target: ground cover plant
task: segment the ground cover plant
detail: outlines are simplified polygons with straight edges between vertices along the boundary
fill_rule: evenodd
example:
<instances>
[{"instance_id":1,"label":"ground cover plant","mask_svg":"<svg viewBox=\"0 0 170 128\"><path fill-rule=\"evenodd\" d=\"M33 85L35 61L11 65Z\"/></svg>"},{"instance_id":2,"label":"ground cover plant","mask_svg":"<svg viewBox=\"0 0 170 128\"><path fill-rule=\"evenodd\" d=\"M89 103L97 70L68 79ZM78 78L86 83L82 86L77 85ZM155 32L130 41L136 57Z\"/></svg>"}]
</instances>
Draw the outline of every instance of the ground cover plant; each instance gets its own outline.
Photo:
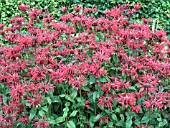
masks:
<instances>
[{"instance_id":1,"label":"ground cover plant","mask_svg":"<svg viewBox=\"0 0 170 128\"><path fill-rule=\"evenodd\" d=\"M67 12L68 7L62 7L60 11L64 14L60 17L60 21L55 21L53 16L49 13L35 8L30 8L29 5L22 4L17 7L29 17L17 16L13 17L9 20L10 26L5 28L4 24L0 24L0 35L6 40L5 44L1 44L0 51L0 127L5 128L31 128L29 127L44 128L48 127L57 128L63 127L74 128L78 127L83 128L91 128L98 127L105 128L124 127L129 128L134 127L138 128L143 127L168 127L169 119L170 91L169 93L170 75L170 43L164 30L159 30L151 29L150 25L151 19L141 18L142 23L137 23L132 20L133 15L140 9L141 5L135 3L132 7L128 4L120 5L104 12L99 18L94 15L98 10L96 7L89 8L79 5L74 7L73 12Z\"/></svg>"}]
</instances>

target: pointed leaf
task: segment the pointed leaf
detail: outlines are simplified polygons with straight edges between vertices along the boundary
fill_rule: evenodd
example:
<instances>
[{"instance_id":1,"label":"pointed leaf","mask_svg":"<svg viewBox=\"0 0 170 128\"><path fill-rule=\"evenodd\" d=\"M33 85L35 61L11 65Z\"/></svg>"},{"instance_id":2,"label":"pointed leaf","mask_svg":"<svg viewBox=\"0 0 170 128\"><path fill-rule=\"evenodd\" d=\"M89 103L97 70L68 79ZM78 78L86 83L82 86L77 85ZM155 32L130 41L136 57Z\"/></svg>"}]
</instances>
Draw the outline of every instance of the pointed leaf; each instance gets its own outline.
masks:
<instances>
[{"instance_id":1,"label":"pointed leaf","mask_svg":"<svg viewBox=\"0 0 170 128\"><path fill-rule=\"evenodd\" d=\"M67 122L67 127L70 128L76 128L76 127L73 121L72 122L71 120Z\"/></svg>"}]
</instances>

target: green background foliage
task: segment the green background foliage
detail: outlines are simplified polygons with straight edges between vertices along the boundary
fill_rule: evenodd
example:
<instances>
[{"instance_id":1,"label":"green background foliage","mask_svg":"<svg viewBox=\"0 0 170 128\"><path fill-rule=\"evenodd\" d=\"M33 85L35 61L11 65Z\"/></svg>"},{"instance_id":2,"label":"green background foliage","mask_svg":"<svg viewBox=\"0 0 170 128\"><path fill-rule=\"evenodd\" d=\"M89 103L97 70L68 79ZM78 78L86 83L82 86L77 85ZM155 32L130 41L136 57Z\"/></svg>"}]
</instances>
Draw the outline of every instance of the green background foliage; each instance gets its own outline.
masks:
<instances>
[{"instance_id":1,"label":"green background foliage","mask_svg":"<svg viewBox=\"0 0 170 128\"><path fill-rule=\"evenodd\" d=\"M135 20L138 20L142 18L143 17L147 18L151 18L153 20L153 24L155 28L159 29L163 29L167 31L168 35L170 34L170 20L169 22L170 16L170 1L168 0L0 0L0 22L7 24L8 19L11 17L15 16L16 14L20 15L21 12L18 10L17 6L21 3L29 4L32 7L36 7L40 9L46 9L57 17L60 13L59 12L60 7L64 6L68 6L70 10L71 10L74 5L81 4L87 7L91 7L94 6L98 7L100 13L107 9L111 9L114 6L118 4L131 3L129 4L137 3L137 2L143 5L140 11L134 17Z\"/></svg>"}]
</instances>

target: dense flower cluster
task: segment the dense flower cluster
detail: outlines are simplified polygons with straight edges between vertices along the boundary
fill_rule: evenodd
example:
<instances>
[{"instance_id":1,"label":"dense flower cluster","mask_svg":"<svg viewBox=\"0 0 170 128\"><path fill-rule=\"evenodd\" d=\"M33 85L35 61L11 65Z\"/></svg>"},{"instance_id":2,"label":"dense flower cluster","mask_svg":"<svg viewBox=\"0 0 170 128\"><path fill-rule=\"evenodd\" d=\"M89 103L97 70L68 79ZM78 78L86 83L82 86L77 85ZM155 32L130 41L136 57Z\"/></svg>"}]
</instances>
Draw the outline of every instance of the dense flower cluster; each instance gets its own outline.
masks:
<instances>
[{"instance_id":1,"label":"dense flower cluster","mask_svg":"<svg viewBox=\"0 0 170 128\"><path fill-rule=\"evenodd\" d=\"M165 109L170 103L170 93L165 89L169 85L165 81L170 78L170 43L167 39L166 32L162 30L150 30L149 19L142 19L144 23L131 22L131 16L142 6L136 3L133 9L127 4L105 11L102 17L96 18L90 14L98 12L97 8L84 8L80 6L75 7L73 12L67 13L67 7L60 8L64 14L60 17L61 22L55 21L53 16L38 9L34 8L29 10L29 6L23 4L18 7L22 12L27 12L29 17L28 22L23 16L16 16L10 20L11 27L5 27L0 23L0 33L5 39L9 41L10 45L0 46L0 84L10 93L1 92L0 97L0 104L2 108L0 112L0 127L5 128L15 126L19 123L28 124L32 122L35 127L48 127L50 124L45 117L31 120L29 113L33 108L41 106L47 94L55 92L55 88L61 84L67 84L77 89L77 91L85 100L84 104L85 110L89 111L93 105L98 109L103 108L110 110L114 107L113 105L116 101L118 107L126 109L127 108L138 114L142 108L151 109L157 108L161 110ZM91 101L87 96L90 92L94 92L96 84L101 92L95 101ZM107 114L100 118L100 123L104 122L109 123L110 118ZM85 91L83 96L82 86L86 86L90 89ZM105 77L104 81L100 80Z\"/></svg>"}]
</instances>

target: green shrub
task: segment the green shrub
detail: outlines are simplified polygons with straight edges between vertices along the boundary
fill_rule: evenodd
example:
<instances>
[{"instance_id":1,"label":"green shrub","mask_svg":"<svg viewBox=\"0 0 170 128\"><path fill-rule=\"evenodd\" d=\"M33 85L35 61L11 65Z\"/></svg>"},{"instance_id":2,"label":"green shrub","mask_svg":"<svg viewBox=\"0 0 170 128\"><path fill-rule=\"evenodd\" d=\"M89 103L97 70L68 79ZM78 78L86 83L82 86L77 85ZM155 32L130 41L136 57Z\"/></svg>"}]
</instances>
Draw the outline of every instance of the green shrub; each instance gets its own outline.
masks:
<instances>
[{"instance_id":1,"label":"green shrub","mask_svg":"<svg viewBox=\"0 0 170 128\"><path fill-rule=\"evenodd\" d=\"M57 13L59 15L58 11L61 6L69 6L70 11L74 5L81 4L87 7L89 7L96 6L99 10L99 14L103 13L103 11L107 9L111 9L114 6L120 3L121 4L128 3L133 4L136 2L137 2L143 5L140 11L134 17L135 20L140 20L142 17L149 18L153 19L153 27L159 29L163 29L167 31L168 35L170 34L170 20L169 22L170 16L170 1L168 0L1 0L0 5L0 21L3 23L8 24L7 22L9 18L9 17L14 16L17 14L19 15L21 14L18 10L17 6L21 3L29 4L32 7L37 7L41 9L45 9L44 8L48 9L49 12L56 16Z\"/></svg>"}]
</instances>

